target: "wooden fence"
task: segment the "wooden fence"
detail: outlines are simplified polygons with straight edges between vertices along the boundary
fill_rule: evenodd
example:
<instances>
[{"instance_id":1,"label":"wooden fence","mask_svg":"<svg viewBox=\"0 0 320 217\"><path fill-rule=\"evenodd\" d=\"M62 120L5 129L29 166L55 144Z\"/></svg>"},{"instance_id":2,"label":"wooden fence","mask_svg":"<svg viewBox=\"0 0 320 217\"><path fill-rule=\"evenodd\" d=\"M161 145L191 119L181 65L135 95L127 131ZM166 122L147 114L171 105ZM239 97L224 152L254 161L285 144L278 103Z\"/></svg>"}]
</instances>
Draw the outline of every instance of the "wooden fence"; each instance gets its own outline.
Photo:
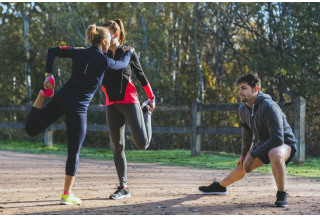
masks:
<instances>
[{"instance_id":1,"label":"wooden fence","mask_svg":"<svg viewBox=\"0 0 320 217\"><path fill-rule=\"evenodd\" d=\"M174 111L190 111L192 119L192 126L157 126L152 128L154 134L191 134L191 152L192 156L200 156L201 148L201 136L208 134L216 134L241 135L241 128L233 127L205 127L201 126L201 112L228 111L237 111L240 104L232 104L228 103L222 104L204 104L195 102L190 105L158 105L156 108L156 112ZM280 105L284 111L289 110L294 110L294 133L298 142L298 149L294 159L294 163L303 163L305 160L305 112L306 102L301 96L293 103L289 103ZM66 129L64 124L53 124L45 131L44 142L46 146L52 146L53 136L53 130L64 130ZM28 112L30 108L29 106L21 105L17 105L13 106L0 106L0 111L24 111ZM88 131L104 132L108 131L107 125L102 124L100 125L88 125L87 128ZM25 123L0 123L0 128L24 128ZM94 105L90 105L88 109L90 111L106 112L106 108L104 106ZM129 132L128 127L125 132Z\"/></svg>"}]
</instances>

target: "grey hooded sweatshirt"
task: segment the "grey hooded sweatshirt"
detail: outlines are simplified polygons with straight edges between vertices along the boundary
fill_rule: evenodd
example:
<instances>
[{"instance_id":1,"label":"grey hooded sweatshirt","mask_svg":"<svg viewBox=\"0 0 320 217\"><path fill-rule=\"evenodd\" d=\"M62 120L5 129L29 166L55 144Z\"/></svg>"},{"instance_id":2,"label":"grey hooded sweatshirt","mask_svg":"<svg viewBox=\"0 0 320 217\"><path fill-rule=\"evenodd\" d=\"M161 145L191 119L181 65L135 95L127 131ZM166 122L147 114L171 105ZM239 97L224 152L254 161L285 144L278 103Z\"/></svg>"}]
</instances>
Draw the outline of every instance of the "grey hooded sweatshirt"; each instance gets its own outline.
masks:
<instances>
[{"instance_id":1,"label":"grey hooded sweatshirt","mask_svg":"<svg viewBox=\"0 0 320 217\"><path fill-rule=\"evenodd\" d=\"M239 108L239 113L240 119L242 126L242 143L241 154L244 158L248 151L252 149L251 155L255 158L263 155L269 152L273 148L281 145L285 143L291 146L294 152L297 150L296 144L297 142L291 128L286 119L286 117L277 103L273 101L270 95L259 92L258 96L251 109L245 104L247 103L242 103Z\"/></svg>"}]
</instances>

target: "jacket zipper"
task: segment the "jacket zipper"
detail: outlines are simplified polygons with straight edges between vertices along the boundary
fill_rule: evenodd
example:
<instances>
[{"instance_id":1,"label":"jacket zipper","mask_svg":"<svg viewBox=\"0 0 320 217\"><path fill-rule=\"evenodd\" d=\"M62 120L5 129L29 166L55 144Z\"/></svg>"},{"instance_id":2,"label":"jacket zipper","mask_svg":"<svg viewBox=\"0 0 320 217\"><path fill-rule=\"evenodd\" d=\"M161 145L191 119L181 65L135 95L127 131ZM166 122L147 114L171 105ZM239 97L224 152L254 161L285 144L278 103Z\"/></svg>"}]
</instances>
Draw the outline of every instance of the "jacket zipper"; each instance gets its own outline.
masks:
<instances>
[{"instance_id":1,"label":"jacket zipper","mask_svg":"<svg viewBox=\"0 0 320 217\"><path fill-rule=\"evenodd\" d=\"M84 73L84 76L86 74L89 63L87 63Z\"/></svg>"},{"instance_id":2,"label":"jacket zipper","mask_svg":"<svg viewBox=\"0 0 320 217\"><path fill-rule=\"evenodd\" d=\"M254 105L253 103L252 111L253 121L254 127L258 137L258 143L260 141L260 137L257 129L256 122L256 118L259 111L259 109L255 115L254 114Z\"/></svg>"}]
</instances>

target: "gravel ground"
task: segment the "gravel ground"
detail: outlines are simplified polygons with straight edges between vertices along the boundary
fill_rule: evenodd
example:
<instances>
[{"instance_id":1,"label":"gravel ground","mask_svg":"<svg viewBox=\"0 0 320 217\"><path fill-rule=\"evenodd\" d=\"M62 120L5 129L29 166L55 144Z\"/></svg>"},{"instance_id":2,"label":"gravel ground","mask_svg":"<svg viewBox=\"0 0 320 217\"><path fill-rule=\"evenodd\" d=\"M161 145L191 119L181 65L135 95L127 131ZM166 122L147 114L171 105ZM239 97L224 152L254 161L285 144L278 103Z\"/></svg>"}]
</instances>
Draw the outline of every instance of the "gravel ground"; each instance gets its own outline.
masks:
<instances>
[{"instance_id":1,"label":"gravel ground","mask_svg":"<svg viewBox=\"0 0 320 217\"><path fill-rule=\"evenodd\" d=\"M0 151L0 215L10 215L31 214L42 215L46 214L73 215L83 214L94 215L131 215L216 215L222 214L227 215L251 214L266 215L299 215L303 214L320 215L320 179L315 179L287 176L288 208L275 208L271 206L275 203L276 188L272 174L260 174L255 172L247 176L242 180L228 187L229 194L225 196L206 196L199 193L198 186L210 184L215 178L220 181L230 171L222 170L203 169L128 162L128 181L131 198L119 200L111 200L107 197L116 190L117 178L116 170L112 161L81 159L77 177L73 190L74 194L82 199L82 204L65 206L59 204L60 197L63 189L65 156L29 154L16 152Z\"/></svg>"}]
</instances>

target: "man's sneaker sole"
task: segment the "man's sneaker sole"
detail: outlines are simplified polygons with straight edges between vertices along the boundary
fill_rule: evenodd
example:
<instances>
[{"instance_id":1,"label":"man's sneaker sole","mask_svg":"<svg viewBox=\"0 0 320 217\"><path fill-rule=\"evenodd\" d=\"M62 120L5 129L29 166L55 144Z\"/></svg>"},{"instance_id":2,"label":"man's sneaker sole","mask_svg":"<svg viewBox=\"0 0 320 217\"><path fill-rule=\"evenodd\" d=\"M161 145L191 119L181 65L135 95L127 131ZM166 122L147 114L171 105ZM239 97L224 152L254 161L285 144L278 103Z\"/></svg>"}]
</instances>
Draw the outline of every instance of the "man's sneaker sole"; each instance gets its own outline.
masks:
<instances>
[{"instance_id":1,"label":"man's sneaker sole","mask_svg":"<svg viewBox=\"0 0 320 217\"><path fill-rule=\"evenodd\" d=\"M279 207L279 208L283 207L287 207L289 205L285 204L287 205L278 205L274 204L273 207Z\"/></svg>"},{"instance_id":2,"label":"man's sneaker sole","mask_svg":"<svg viewBox=\"0 0 320 217\"><path fill-rule=\"evenodd\" d=\"M200 190L199 189L200 192L206 195L227 195L228 193L228 191L224 192L204 192Z\"/></svg>"},{"instance_id":3,"label":"man's sneaker sole","mask_svg":"<svg viewBox=\"0 0 320 217\"><path fill-rule=\"evenodd\" d=\"M115 200L127 198L130 198L132 196L129 194L125 194L127 195L123 195L116 198L110 197L108 198Z\"/></svg>"}]
</instances>

